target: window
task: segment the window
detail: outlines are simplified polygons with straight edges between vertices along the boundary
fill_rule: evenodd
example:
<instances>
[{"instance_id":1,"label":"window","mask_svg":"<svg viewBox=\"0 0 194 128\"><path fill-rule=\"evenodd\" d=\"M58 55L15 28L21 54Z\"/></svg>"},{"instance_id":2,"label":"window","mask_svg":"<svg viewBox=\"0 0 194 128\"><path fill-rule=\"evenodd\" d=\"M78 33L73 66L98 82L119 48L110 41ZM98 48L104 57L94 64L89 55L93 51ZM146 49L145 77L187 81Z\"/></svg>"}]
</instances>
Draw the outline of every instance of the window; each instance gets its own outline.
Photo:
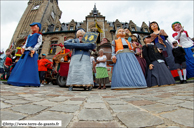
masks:
<instances>
[{"instance_id":1,"label":"window","mask_svg":"<svg viewBox=\"0 0 194 128\"><path fill-rule=\"evenodd\" d=\"M51 46L50 47L49 54L55 54L56 52L56 47L58 47L52 44L57 44L58 41L51 41Z\"/></svg>"},{"instance_id":2,"label":"window","mask_svg":"<svg viewBox=\"0 0 194 128\"><path fill-rule=\"evenodd\" d=\"M52 18L55 19L55 15L53 11L51 13Z\"/></svg>"},{"instance_id":3,"label":"window","mask_svg":"<svg viewBox=\"0 0 194 128\"><path fill-rule=\"evenodd\" d=\"M117 31L120 27L121 26L117 26Z\"/></svg>"},{"instance_id":4,"label":"window","mask_svg":"<svg viewBox=\"0 0 194 128\"><path fill-rule=\"evenodd\" d=\"M43 28L42 33L45 33L46 30L44 29Z\"/></svg>"},{"instance_id":5,"label":"window","mask_svg":"<svg viewBox=\"0 0 194 128\"><path fill-rule=\"evenodd\" d=\"M44 42L41 43L43 44L39 47L38 51L38 55L40 55L42 50L42 47Z\"/></svg>"},{"instance_id":6,"label":"window","mask_svg":"<svg viewBox=\"0 0 194 128\"><path fill-rule=\"evenodd\" d=\"M146 28L143 29L145 30L143 31L148 32L148 29Z\"/></svg>"},{"instance_id":7,"label":"window","mask_svg":"<svg viewBox=\"0 0 194 128\"><path fill-rule=\"evenodd\" d=\"M59 27L57 27L56 26L55 31L59 31Z\"/></svg>"},{"instance_id":8,"label":"window","mask_svg":"<svg viewBox=\"0 0 194 128\"><path fill-rule=\"evenodd\" d=\"M32 10L37 10L40 6L41 5L35 5Z\"/></svg>"},{"instance_id":9,"label":"window","mask_svg":"<svg viewBox=\"0 0 194 128\"><path fill-rule=\"evenodd\" d=\"M134 26L133 28L132 26L132 31L136 31Z\"/></svg>"},{"instance_id":10,"label":"window","mask_svg":"<svg viewBox=\"0 0 194 128\"><path fill-rule=\"evenodd\" d=\"M73 26L70 26L70 31L75 29L74 28Z\"/></svg>"}]
</instances>

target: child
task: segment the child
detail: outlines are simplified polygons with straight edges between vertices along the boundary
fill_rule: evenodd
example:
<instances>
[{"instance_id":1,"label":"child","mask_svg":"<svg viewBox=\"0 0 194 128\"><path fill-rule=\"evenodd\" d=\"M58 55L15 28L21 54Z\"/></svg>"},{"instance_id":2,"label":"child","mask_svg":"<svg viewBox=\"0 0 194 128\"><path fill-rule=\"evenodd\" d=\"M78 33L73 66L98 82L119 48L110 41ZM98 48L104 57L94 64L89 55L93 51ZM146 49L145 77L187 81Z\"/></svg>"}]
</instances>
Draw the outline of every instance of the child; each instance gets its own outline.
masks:
<instances>
[{"instance_id":1,"label":"child","mask_svg":"<svg viewBox=\"0 0 194 128\"><path fill-rule=\"evenodd\" d=\"M185 52L183 48L179 46L178 45L177 41L173 41L172 43L174 47L172 50L173 55L175 59L175 61L177 68L178 73L180 78L180 82L181 84L186 83L187 83L186 78L186 65ZM182 67L183 71L184 78L182 77L182 73L180 69L181 69Z\"/></svg>"}]
</instances>

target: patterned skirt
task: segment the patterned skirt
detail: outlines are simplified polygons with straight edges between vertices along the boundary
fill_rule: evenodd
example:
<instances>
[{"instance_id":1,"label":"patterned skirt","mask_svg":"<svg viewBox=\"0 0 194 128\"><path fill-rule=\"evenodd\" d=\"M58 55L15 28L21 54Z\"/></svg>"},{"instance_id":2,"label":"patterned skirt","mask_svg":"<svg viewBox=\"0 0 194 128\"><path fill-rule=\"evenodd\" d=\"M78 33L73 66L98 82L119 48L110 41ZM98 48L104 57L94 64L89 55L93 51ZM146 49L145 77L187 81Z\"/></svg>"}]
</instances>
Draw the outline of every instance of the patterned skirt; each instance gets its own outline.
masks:
<instances>
[{"instance_id":1,"label":"patterned skirt","mask_svg":"<svg viewBox=\"0 0 194 128\"><path fill-rule=\"evenodd\" d=\"M109 78L107 68L103 67L96 67L96 78L95 82L99 84L108 84L109 82Z\"/></svg>"}]
</instances>

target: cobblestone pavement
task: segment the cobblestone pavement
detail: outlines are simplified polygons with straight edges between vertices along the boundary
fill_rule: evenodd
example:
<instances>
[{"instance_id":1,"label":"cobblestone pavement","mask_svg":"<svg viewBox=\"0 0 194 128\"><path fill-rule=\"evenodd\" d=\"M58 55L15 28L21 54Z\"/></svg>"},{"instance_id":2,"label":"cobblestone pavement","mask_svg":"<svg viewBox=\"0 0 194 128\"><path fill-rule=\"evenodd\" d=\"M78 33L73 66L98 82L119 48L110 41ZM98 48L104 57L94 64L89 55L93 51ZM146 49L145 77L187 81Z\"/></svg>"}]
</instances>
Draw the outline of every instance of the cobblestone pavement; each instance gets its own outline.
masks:
<instances>
[{"instance_id":1,"label":"cobblestone pavement","mask_svg":"<svg viewBox=\"0 0 194 128\"><path fill-rule=\"evenodd\" d=\"M110 88L99 90L95 88L90 91L84 91L83 88L77 88L72 91L68 91L68 88L61 88L56 85L46 85L43 87L19 87L1 84L1 120L62 120L62 127L86 127L90 128L95 127L97 128L102 127L139 127L155 127L157 128L162 127L169 128L190 127L194 127L193 109L194 109L193 103L194 99L194 83L189 83L187 84L179 84L172 86L161 87L131 90L111 90Z\"/></svg>"}]
</instances>

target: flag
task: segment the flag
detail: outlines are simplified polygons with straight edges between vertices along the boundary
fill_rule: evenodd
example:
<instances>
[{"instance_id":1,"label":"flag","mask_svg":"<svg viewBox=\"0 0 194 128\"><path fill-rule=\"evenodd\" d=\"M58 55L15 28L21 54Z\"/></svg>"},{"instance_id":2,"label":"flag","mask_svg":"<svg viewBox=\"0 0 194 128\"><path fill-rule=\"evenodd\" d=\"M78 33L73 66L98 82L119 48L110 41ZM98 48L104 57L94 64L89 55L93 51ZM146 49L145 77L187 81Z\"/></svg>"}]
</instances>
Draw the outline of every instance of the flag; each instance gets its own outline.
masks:
<instances>
[{"instance_id":1,"label":"flag","mask_svg":"<svg viewBox=\"0 0 194 128\"><path fill-rule=\"evenodd\" d=\"M53 50L53 48L50 49L50 54L52 54Z\"/></svg>"},{"instance_id":2,"label":"flag","mask_svg":"<svg viewBox=\"0 0 194 128\"><path fill-rule=\"evenodd\" d=\"M96 19L95 22L95 26L101 34L102 32L103 34L103 31L99 26L97 23Z\"/></svg>"},{"instance_id":3,"label":"flag","mask_svg":"<svg viewBox=\"0 0 194 128\"><path fill-rule=\"evenodd\" d=\"M15 44L14 41L13 42L10 47L10 49L14 49Z\"/></svg>"}]
</instances>

